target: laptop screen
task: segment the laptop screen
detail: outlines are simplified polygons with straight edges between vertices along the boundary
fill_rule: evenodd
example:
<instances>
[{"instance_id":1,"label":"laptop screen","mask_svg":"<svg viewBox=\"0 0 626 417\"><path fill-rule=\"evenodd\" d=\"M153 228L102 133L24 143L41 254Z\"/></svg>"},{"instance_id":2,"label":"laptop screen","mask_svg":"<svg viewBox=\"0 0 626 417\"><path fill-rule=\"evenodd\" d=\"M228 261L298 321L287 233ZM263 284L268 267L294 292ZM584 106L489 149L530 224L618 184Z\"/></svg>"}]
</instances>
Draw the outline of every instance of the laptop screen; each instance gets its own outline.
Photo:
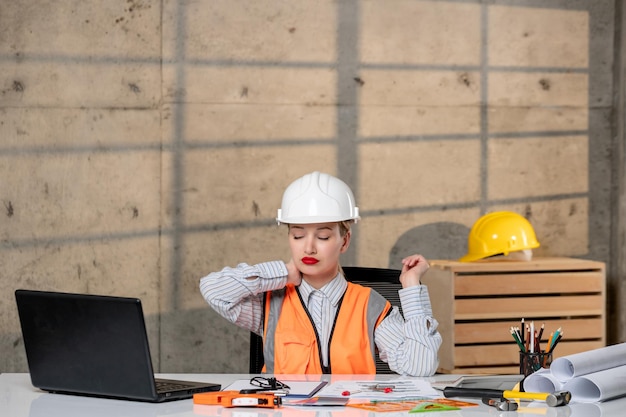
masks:
<instances>
[{"instance_id":1,"label":"laptop screen","mask_svg":"<svg viewBox=\"0 0 626 417\"><path fill-rule=\"evenodd\" d=\"M156 396L153 371L140 299L117 297L17 290L16 297L32 384L41 389L56 392L80 393L88 395L149 399Z\"/></svg>"}]
</instances>

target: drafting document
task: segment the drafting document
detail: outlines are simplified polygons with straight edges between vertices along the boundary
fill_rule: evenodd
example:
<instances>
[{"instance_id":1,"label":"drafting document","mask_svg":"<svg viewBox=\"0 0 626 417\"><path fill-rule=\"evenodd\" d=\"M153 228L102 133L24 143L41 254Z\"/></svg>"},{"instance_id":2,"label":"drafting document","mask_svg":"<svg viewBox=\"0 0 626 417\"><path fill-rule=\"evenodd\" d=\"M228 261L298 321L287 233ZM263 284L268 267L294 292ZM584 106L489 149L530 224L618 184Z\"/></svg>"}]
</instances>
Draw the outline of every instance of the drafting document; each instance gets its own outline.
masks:
<instances>
[{"instance_id":1,"label":"drafting document","mask_svg":"<svg viewBox=\"0 0 626 417\"><path fill-rule=\"evenodd\" d=\"M441 397L441 393L434 389L427 379L415 378L406 378L381 381L369 380L371 381L339 381L331 383L320 391L319 395L327 397L337 397L364 398L372 400L412 399L421 398L432 398Z\"/></svg>"}]
</instances>

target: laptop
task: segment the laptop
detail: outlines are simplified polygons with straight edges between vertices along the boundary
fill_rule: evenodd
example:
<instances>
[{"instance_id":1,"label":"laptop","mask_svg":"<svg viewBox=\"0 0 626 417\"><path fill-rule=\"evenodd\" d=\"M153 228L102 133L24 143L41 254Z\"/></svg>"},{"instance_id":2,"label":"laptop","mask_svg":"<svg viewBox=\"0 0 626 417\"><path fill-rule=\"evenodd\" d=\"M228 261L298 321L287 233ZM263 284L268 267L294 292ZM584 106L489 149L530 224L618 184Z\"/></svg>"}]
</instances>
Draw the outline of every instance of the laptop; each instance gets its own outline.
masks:
<instances>
[{"instance_id":1,"label":"laptop","mask_svg":"<svg viewBox=\"0 0 626 417\"><path fill-rule=\"evenodd\" d=\"M158 379L154 375L141 301L136 298L24 290L17 289L15 294L28 365L33 386L48 392L152 402L160 402L190 398L196 393L221 390L220 384Z\"/></svg>"}]
</instances>

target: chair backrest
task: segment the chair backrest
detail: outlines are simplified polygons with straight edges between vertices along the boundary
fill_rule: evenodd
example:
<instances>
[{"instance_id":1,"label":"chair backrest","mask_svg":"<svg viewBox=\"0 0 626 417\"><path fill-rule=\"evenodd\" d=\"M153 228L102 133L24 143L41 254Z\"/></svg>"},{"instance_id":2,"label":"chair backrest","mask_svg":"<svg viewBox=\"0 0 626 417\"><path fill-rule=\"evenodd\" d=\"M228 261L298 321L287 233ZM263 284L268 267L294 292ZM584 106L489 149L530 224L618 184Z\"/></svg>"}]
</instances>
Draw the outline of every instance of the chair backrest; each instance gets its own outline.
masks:
<instances>
[{"instance_id":1,"label":"chair backrest","mask_svg":"<svg viewBox=\"0 0 626 417\"><path fill-rule=\"evenodd\" d=\"M401 271L394 269L363 267L343 267L344 274L347 280L354 283L359 284L363 286L372 288L389 301L393 306L397 306L402 313L399 295L399 291L402 287L399 278ZM379 359L378 354L376 354L376 370L377 374L394 374L386 363Z\"/></svg>"},{"instance_id":2,"label":"chair backrest","mask_svg":"<svg viewBox=\"0 0 626 417\"><path fill-rule=\"evenodd\" d=\"M249 374L260 374L264 365L263 344L262 337L256 334L257 333L250 332L250 344L249 367Z\"/></svg>"},{"instance_id":3,"label":"chair backrest","mask_svg":"<svg viewBox=\"0 0 626 417\"><path fill-rule=\"evenodd\" d=\"M401 311L401 305L398 291L402 288L399 278L401 271L394 269L363 267L342 267L346 279L351 282L375 289L380 294L390 302L393 306L397 306Z\"/></svg>"},{"instance_id":4,"label":"chair backrest","mask_svg":"<svg viewBox=\"0 0 626 417\"><path fill-rule=\"evenodd\" d=\"M401 310L399 295L398 291L402 288L399 280L400 270L382 268L360 267L343 267L345 278L349 281L375 290L389 301L393 306L397 306ZM264 364L262 338L254 333L250 333L250 354L249 373L256 374L260 373ZM380 360L377 355L376 360L376 372L379 374L393 374L386 363Z\"/></svg>"}]
</instances>

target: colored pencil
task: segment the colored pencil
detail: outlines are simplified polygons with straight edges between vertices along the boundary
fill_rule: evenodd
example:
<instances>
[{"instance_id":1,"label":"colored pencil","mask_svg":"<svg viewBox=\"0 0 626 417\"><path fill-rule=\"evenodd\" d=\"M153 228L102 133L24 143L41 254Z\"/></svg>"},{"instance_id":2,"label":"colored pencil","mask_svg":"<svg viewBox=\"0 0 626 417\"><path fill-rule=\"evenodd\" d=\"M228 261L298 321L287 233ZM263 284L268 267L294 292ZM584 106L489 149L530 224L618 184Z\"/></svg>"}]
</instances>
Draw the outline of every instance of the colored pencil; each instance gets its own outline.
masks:
<instances>
[{"instance_id":1,"label":"colored pencil","mask_svg":"<svg viewBox=\"0 0 626 417\"><path fill-rule=\"evenodd\" d=\"M553 352L557 344L559 343L563 336L563 332L562 331L551 346L549 352Z\"/></svg>"},{"instance_id":2,"label":"colored pencil","mask_svg":"<svg viewBox=\"0 0 626 417\"><path fill-rule=\"evenodd\" d=\"M539 333L538 337L539 341L540 343L541 341L541 339L544 331L545 323L542 323Z\"/></svg>"},{"instance_id":3,"label":"colored pencil","mask_svg":"<svg viewBox=\"0 0 626 417\"><path fill-rule=\"evenodd\" d=\"M525 350L524 346L519 339L516 331L512 326L511 331L511 333L515 341L520 349L520 351L525 352Z\"/></svg>"}]
</instances>

